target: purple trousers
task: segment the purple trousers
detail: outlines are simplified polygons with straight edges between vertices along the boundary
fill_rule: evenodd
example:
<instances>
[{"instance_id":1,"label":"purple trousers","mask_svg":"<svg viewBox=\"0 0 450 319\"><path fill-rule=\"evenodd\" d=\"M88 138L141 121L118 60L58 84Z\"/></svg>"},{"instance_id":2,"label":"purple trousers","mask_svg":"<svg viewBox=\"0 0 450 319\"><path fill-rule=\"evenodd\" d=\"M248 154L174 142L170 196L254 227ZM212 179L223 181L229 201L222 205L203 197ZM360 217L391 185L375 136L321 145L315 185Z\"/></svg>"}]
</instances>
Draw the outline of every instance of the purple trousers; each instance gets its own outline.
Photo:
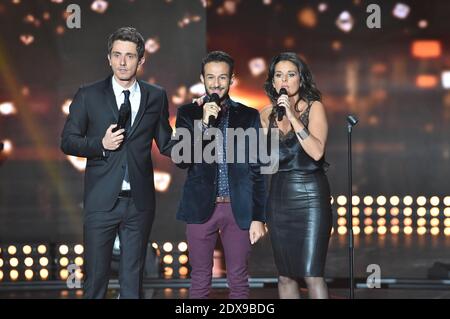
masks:
<instances>
[{"instance_id":1,"label":"purple trousers","mask_svg":"<svg viewBox=\"0 0 450 319\"><path fill-rule=\"evenodd\" d=\"M231 203L218 203L210 219L206 222L202 224L187 224L187 228L186 232L189 251L189 256L191 268L191 278L190 299L203 299L208 298L211 286L213 262L213 255L219 231L224 250L225 259L227 274L227 280L230 291L229 296L230 299L247 299L249 295L248 270L248 263L251 247L249 236L249 231L240 229L235 220L232 212Z\"/></svg>"}]
</instances>

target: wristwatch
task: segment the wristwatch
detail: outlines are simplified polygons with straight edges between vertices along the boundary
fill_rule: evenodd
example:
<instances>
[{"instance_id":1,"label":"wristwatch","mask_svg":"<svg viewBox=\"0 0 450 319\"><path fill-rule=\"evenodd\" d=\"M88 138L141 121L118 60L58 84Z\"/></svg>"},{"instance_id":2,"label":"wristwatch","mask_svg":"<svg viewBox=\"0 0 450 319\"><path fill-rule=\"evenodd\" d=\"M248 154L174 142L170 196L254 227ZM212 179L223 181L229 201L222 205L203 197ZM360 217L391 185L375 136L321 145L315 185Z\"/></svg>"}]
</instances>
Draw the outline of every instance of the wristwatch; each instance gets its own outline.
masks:
<instances>
[{"instance_id":1,"label":"wristwatch","mask_svg":"<svg viewBox=\"0 0 450 319\"><path fill-rule=\"evenodd\" d=\"M304 127L300 132L296 132L296 133L301 140L303 140L307 138L310 134L310 133L306 127Z\"/></svg>"}]
</instances>

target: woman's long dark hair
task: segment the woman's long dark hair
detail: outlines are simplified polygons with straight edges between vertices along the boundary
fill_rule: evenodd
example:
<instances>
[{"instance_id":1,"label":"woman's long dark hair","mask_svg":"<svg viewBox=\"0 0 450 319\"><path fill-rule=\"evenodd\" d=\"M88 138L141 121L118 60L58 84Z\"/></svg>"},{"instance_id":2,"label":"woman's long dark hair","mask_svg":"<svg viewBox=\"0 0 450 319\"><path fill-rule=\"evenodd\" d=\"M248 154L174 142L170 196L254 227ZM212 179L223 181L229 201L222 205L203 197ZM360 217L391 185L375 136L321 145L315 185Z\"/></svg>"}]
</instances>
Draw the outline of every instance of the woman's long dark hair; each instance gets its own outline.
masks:
<instances>
[{"instance_id":1,"label":"woman's long dark hair","mask_svg":"<svg viewBox=\"0 0 450 319\"><path fill-rule=\"evenodd\" d=\"M282 61L288 61L293 63L297 68L299 73L300 79L299 98L294 107L297 112L299 112L298 103L303 100L309 105L316 101L321 101L321 92L317 88L307 64L294 53L292 52L285 52L273 57L269 69L268 76L264 84L264 88L267 95L270 98L272 105L275 105L279 95L276 91L273 85L273 80L275 72L275 68L276 64Z\"/></svg>"}]
</instances>

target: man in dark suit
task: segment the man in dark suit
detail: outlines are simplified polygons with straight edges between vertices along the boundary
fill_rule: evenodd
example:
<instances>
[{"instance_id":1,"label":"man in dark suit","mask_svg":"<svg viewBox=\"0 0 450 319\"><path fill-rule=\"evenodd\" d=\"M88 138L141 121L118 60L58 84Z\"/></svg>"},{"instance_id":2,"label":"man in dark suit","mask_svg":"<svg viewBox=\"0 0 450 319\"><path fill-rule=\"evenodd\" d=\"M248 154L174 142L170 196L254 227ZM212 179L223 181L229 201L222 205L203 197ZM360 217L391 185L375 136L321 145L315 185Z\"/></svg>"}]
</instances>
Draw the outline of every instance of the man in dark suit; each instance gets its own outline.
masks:
<instances>
[{"instance_id":1,"label":"man in dark suit","mask_svg":"<svg viewBox=\"0 0 450 319\"><path fill-rule=\"evenodd\" d=\"M172 150L172 159L179 167L188 168L188 176L184 186L182 197L177 214L177 218L187 223L186 233L191 267L191 279L190 298L208 298L212 278L213 254L219 231L224 249L228 284L230 288L230 298L249 298L248 270L247 266L251 245L257 242L265 233L265 185L258 161L251 161L257 154L250 154L250 144L258 142L245 137L241 140L243 147L239 148L226 141L229 129L250 129L259 134L260 120L258 111L236 102L229 97L228 93L234 77L233 70L234 61L226 52L216 51L208 54L203 60L201 78L208 96L213 97L214 93L218 95L219 102L195 103L182 106L178 109L176 125L176 138L180 138L180 131L188 132L191 137L190 144L185 150L177 146L186 145L186 141L181 141ZM199 162L194 159L212 143L202 138L200 149L196 149L196 130L200 130L200 135L208 135L212 125L217 127L223 137L223 145L218 144L216 161L211 162L202 157ZM245 160L238 163L236 157L242 150L245 154ZM184 151L190 151L192 156L184 160ZM234 156L228 164L228 156L232 149ZM215 124L209 123L214 120Z\"/></svg>"},{"instance_id":2,"label":"man in dark suit","mask_svg":"<svg viewBox=\"0 0 450 319\"><path fill-rule=\"evenodd\" d=\"M84 191L84 217L85 271L84 292L86 298L104 298L107 290L113 246L117 232L120 238L121 254L119 272L120 298L140 298L142 294L142 282L146 249L155 211L155 194L151 153L152 140L155 139L161 154L170 155L170 140L172 132L168 119L168 103L166 93L163 88L136 79L137 70L145 62L144 51L144 38L132 27L123 27L111 34L108 40L108 58L113 74L101 81L80 88L74 98L62 134L61 148L65 154L87 158Z\"/></svg>"}]
</instances>

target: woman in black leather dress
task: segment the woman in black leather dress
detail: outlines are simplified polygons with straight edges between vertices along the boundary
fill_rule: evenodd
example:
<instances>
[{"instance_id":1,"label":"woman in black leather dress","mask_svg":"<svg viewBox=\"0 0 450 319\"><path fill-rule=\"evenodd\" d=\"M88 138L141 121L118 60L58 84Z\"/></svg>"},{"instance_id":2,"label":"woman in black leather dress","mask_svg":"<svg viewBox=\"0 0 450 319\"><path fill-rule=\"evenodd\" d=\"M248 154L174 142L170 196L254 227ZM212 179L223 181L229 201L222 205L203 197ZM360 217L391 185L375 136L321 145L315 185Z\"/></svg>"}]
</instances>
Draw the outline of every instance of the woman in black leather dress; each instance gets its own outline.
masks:
<instances>
[{"instance_id":1,"label":"woman in black leather dress","mask_svg":"<svg viewBox=\"0 0 450 319\"><path fill-rule=\"evenodd\" d=\"M328 166L324 158L328 127L325 111L321 101L321 95L314 83L307 65L294 53L282 53L273 58L265 85L266 93L273 103L261 111L262 126L266 128L279 128L279 170L271 176L267 215L267 223L272 244L275 261L279 274L278 288L280 298L300 298L297 279L304 278L307 285L309 298L328 298L328 290L323 277L332 221L329 184L324 169ZM277 105L286 115L278 122ZM278 94L283 87L287 90L287 95Z\"/></svg>"}]
</instances>

